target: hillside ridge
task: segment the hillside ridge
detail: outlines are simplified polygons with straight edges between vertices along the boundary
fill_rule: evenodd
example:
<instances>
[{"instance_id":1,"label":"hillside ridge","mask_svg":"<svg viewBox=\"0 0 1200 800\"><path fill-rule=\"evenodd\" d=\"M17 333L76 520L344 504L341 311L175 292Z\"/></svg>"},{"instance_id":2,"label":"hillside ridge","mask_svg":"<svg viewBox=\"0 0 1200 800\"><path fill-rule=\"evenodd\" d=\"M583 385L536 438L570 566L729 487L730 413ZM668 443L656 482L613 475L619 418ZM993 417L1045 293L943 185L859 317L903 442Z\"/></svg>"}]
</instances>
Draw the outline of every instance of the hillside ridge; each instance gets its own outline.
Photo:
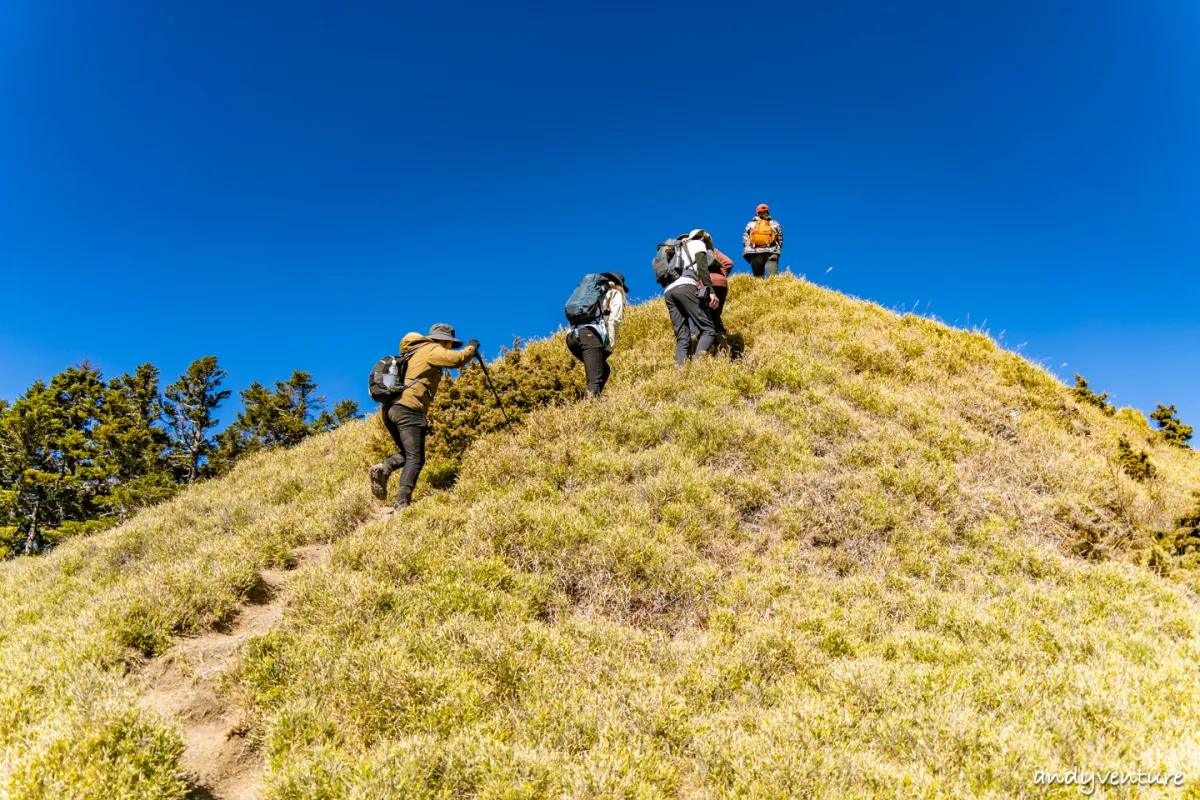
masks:
<instances>
[{"instance_id":1,"label":"hillside ridge","mask_svg":"<svg viewBox=\"0 0 1200 800\"><path fill-rule=\"evenodd\" d=\"M1192 577L1153 536L1189 510L1200 473L1193 452L1164 445L1135 411L1108 414L1078 401L1055 378L977 332L958 331L782 276L765 282L735 277L725 323L746 341L743 358L699 361L677 372L660 299L631 308L604 397L563 403L574 365L557 337L534 343L491 368L503 395L516 393L523 376L550 390L521 426L490 433L495 409L448 404L436 426L471 420L480 434L436 456L410 510L379 520L365 470L389 445L374 419L247 459L227 477L200 485L106 533L69 541L47 556L0 565L0 789L15 797L183 797L191 790L180 727L141 706L138 666L236 619L267 571L296 566L296 547L328 545L328 556L289 573L282 617L241 644L217 693L264 767L263 797L640 797L1012 797L1031 794L1034 772L1077 768L1183 770L1200 763L1200 697L1192 680L1200 663L1200 616ZM1158 472L1142 483L1113 467L1120 437L1145 450ZM454 391L469 398L473 377L465 372Z\"/></svg>"}]
</instances>

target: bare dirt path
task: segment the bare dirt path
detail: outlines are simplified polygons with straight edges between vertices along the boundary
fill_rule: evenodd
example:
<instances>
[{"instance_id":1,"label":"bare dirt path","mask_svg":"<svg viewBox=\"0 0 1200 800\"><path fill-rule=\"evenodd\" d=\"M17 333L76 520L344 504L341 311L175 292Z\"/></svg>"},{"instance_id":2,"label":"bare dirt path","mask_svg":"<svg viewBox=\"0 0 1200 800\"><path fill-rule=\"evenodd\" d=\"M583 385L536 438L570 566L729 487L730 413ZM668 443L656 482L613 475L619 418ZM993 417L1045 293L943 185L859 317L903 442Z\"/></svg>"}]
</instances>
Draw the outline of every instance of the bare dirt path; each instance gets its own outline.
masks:
<instances>
[{"instance_id":1,"label":"bare dirt path","mask_svg":"<svg viewBox=\"0 0 1200 800\"><path fill-rule=\"evenodd\" d=\"M260 753L250 747L235 709L217 691L220 680L233 664L241 647L251 638L269 632L281 622L286 604L286 586L302 566L324 559L333 545L321 544L298 548L294 553L297 563L293 570L262 570L259 582L236 617L224 629L178 641L170 651L148 663L143 673L145 705L157 712L180 723L186 748L181 762L193 780L192 800L252 800L260 795L265 765Z\"/></svg>"}]
</instances>

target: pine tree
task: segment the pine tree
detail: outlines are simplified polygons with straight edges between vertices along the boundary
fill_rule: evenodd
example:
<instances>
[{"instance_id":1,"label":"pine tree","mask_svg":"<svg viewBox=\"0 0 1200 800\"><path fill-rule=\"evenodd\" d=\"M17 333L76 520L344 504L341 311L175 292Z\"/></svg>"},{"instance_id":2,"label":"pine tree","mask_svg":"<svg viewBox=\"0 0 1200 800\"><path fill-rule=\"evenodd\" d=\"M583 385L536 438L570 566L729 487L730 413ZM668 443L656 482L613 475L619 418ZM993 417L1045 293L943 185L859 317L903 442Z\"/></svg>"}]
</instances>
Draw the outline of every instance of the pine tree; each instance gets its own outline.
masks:
<instances>
[{"instance_id":1,"label":"pine tree","mask_svg":"<svg viewBox=\"0 0 1200 800\"><path fill-rule=\"evenodd\" d=\"M107 493L97 501L123 520L135 509L166 499L177 491L177 482L172 474L167 454L171 439L162 424L163 408L158 388L159 370L152 364L146 363L139 366L134 372L109 381L102 410L92 436L102 451L101 457L106 477L111 485Z\"/></svg>"},{"instance_id":2,"label":"pine tree","mask_svg":"<svg viewBox=\"0 0 1200 800\"><path fill-rule=\"evenodd\" d=\"M358 402L348 399L336 403L332 413L323 412L310 427L313 433L322 432L335 429L349 421L360 418Z\"/></svg>"},{"instance_id":3,"label":"pine tree","mask_svg":"<svg viewBox=\"0 0 1200 800\"><path fill-rule=\"evenodd\" d=\"M85 361L54 376L48 385L39 379L0 418L0 471L4 488L0 495L0 545L6 554L40 551L64 535L91 529L104 511L98 498L113 485L101 448L92 436L103 407L105 387L98 370Z\"/></svg>"},{"instance_id":4,"label":"pine tree","mask_svg":"<svg viewBox=\"0 0 1200 800\"><path fill-rule=\"evenodd\" d=\"M1083 378L1080 374L1075 373L1075 386L1072 391L1072 393L1078 401L1098 407L1107 415L1111 416L1115 414L1115 408L1107 402L1108 393L1104 393L1097 395L1090 389L1087 380Z\"/></svg>"},{"instance_id":5,"label":"pine tree","mask_svg":"<svg viewBox=\"0 0 1200 800\"><path fill-rule=\"evenodd\" d=\"M54 451L65 424L53 394L45 382L38 380L0 415L0 504L0 556L33 551L38 546L41 529L51 523L62 489L60 478L61 469Z\"/></svg>"},{"instance_id":6,"label":"pine tree","mask_svg":"<svg viewBox=\"0 0 1200 800\"><path fill-rule=\"evenodd\" d=\"M57 501L51 511L57 527L67 522L81 522L97 517L101 508L95 500L108 489L108 469L103 462L101 446L94 440L93 431L102 412L106 387L98 370L86 361L67 369L52 378L49 386L62 426L58 439L52 444L59 471Z\"/></svg>"},{"instance_id":7,"label":"pine tree","mask_svg":"<svg viewBox=\"0 0 1200 800\"><path fill-rule=\"evenodd\" d=\"M171 447L169 459L186 483L192 483L199 477L206 462L216 451L216 445L208 436L219 421L214 415L219 406L231 395L231 391L219 389L227 373L219 367L216 356L206 356L192 362L176 382L167 386L162 404L164 416L171 433Z\"/></svg>"},{"instance_id":8,"label":"pine tree","mask_svg":"<svg viewBox=\"0 0 1200 800\"><path fill-rule=\"evenodd\" d=\"M1173 404L1168 407L1158 404L1157 409L1149 416L1159 424L1161 435L1168 443L1180 447L1190 447L1187 443L1192 437L1193 427L1182 423L1177 416L1177 409Z\"/></svg>"},{"instance_id":9,"label":"pine tree","mask_svg":"<svg viewBox=\"0 0 1200 800\"><path fill-rule=\"evenodd\" d=\"M226 472L238 459L247 454L278 446L291 447L310 435L332 429L358 415L357 402L350 400L339 401L332 414L325 410L325 397L317 395L317 386L310 373L298 370L286 381L276 381L274 392L255 382L240 393L243 409L232 424L217 437L218 453L214 461L216 471Z\"/></svg>"}]
</instances>

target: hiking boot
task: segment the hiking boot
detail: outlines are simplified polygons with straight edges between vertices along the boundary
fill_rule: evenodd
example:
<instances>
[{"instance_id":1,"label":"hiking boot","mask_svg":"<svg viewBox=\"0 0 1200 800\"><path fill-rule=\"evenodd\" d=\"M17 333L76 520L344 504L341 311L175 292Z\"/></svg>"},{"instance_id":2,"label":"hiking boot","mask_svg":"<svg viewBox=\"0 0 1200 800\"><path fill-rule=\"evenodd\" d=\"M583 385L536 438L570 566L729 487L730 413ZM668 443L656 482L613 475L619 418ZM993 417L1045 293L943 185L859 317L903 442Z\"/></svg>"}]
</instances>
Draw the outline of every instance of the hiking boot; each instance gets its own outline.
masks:
<instances>
[{"instance_id":1,"label":"hiking boot","mask_svg":"<svg viewBox=\"0 0 1200 800\"><path fill-rule=\"evenodd\" d=\"M385 464L380 463L374 465L369 468L369 473L371 485L371 490L374 497L379 500L386 500L387 492L387 484L389 476L389 472Z\"/></svg>"},{"instance_id":2,"label":"hiking boot","mask_svg":"<svg viewBox=\"0 0 1200 800\"><path fill-rule=\"evenodd\" d=\"M411 505L411 500L412 488L401 487L393 508L396 512L400 512Z\"/></svg>"}]
</instances>

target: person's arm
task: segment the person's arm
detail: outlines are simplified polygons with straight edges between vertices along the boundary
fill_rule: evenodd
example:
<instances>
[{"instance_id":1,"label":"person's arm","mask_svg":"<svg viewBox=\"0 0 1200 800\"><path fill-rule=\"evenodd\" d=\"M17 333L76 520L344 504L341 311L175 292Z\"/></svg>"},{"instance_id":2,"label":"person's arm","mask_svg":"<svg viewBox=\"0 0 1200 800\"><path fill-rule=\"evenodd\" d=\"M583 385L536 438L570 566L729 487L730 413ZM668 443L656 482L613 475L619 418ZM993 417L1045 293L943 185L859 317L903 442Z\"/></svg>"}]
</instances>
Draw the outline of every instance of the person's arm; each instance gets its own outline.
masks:
<instances>
[{"instance_id":1,"label":"person's arm","mask_svg":"<svg viewBox=\"0 0 1200 800\"><path fill-rule=\"evenodd\" d=\"M728 277L733 267L733 263L731 259L715 248L714 247L713 252L716 259L720 265L720 271L724 276Z\"/></svg>"},{"instance_id":2,"label":"person's arm","mask_svg":"<svg viewBox=\"0 0 1200 800\"><path fill-rule=\"evenodd\" d=\"M747 250L750 246L750 233L755 222L752 221L746 225L743 234L743 248Z\"/></svg>"},{"instance_id":3,"label":"person's arm","mask_svg":"<svg viewBox=\"0 0 1200 800\"><path fill-rule=\"evenodd\" d=\"M782 228L780 224L776 221L772 219L772 223L776 229L777 235L777 240L778 246L781 253L784 238Z\"/></svg>"},{"instance_id":4,"label":"person's arm","mask_svg":"<svg viewBox=\"0 0 1200 800\"><path fill-rule=\"evenodd\" d=\"M611 325L619 325L623 319L623 315L625 304L624 295L619 289L612 289L610 292L610 297L608 305L608 320Z\"/></svg>"},{"instance_id":5,"label":"person's arm","mask_svg":"<svg viewBox=\"0 0 1200 800\"><path fill-rule=\"evenodd\" d=\"M607 338L606 346L609 351L613 350L617 343L619 328L623 318L625 304L624 293L616 289L611 289L609 293L607 307L608 305L606 326Z\"/></svg>"},{"instance_id":6,"label":"person's arm","mask_svg":"<svg viewBox=\"0 0 1200 800\"><path fill-rule=\"evenodd\" d=\"M433 366L445 368L451 368L458 369L474 358L477 351L477 346L469 342L465 347L459 350L451 350L436 345L428 357L428 363Z\"/></svg>"},{"instance_id":7,"label":"person's arm","mask_svg":"<svg viewBox=\"0 0 1200 800\"><path fill-rule=\"evenodd\" d=\"M698 254L695 260L695 267L701 287L712 287L710 271L710 267L714 260L711 252L706 250Z\"/></svg>"}]
</instances>

